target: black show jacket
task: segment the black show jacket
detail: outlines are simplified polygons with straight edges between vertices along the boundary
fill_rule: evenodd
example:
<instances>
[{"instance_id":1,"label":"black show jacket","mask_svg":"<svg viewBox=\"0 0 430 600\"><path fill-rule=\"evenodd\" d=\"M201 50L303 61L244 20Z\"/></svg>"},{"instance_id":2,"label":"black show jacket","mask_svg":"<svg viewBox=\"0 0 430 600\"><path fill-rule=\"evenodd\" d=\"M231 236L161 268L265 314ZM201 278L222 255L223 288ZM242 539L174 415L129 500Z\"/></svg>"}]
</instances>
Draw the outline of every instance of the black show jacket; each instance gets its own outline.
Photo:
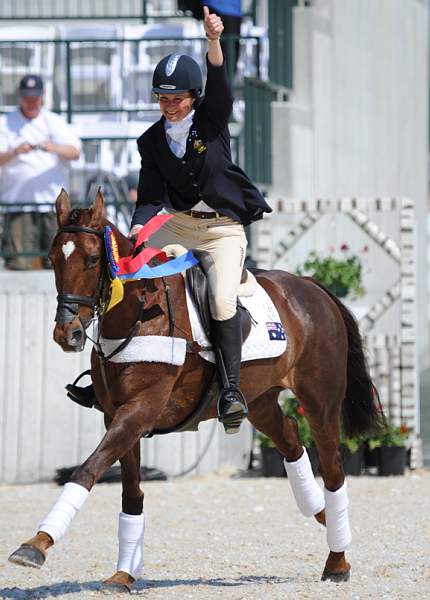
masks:
<instances>
[{"instance_id":1,"label":"black show jacket","mask_svg":"<svg viewBox=\"0 0 430 600\"><path fill-rule=\"evenodd\" d=\"M132 225L145 223L164 207L180 211L190 210L197 203L202 200L216 211L246 225L261 218L264 213L272 210L244 172L232 162L228 121L232 108L233 100L224 65L220 67L213 66L207 61L208 72L204 98L195 101L195 113L188 137L185 155L181 159L174 155L168 144L165 131L165 118L163 117L148 129L137 141L138 147L142 160L138 190L138 197L132 221Z\"/></svg>"}]
</instances>

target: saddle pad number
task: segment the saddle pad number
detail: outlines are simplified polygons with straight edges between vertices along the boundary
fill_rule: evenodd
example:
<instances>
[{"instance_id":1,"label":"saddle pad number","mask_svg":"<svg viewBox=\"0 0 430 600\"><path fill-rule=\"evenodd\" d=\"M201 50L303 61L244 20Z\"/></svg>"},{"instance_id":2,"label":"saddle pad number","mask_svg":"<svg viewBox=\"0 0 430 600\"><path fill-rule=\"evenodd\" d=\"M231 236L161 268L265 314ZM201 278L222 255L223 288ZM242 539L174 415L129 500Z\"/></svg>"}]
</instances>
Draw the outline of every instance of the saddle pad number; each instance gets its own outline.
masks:
<instances>
[{"instance_id":1,"label":"saddle pad number","mask_svg":"<svg viewBox=\"0 0 430 600\"><path fill-rule=\"evenodd\" d=\"M272 340L286 340L286 336L284 328L281 322L266 322L266 327L269 335L269 339Z\"/></svg>"}]
</instances>

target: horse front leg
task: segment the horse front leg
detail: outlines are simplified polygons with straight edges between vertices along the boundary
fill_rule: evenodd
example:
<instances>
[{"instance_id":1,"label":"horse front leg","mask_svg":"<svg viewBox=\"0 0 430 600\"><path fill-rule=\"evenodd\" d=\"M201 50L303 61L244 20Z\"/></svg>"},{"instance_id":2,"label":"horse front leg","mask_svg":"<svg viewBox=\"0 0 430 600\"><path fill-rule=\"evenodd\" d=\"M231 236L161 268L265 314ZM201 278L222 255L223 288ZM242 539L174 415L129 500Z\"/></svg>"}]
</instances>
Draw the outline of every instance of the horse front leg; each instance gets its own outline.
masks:
<instances>
[{"instance_id":1,"label":"horse front leg","mask_svg":"<svg viewBox=\"0 0 430 600\"><path fill-rule=\"evenodd\" d=\"M91 489L103 473L118 460L131 450L139 441L141 437L152 430L170 396L173 383L167 376L164 381L159 379L151 382L148 375L145 392L135 396L118 408L107 431L99 445L90 457L79 467L73 473L70 482L65 485L59 497L50 511L42 521L35 536L24 543L9 557L10 562L25 566L40 568L45 561L47 550L63 537L77 513L83 505Z\"/></svg>"},{"instance_id":2,"label":"horse front leg","mask_svg":"<svg viewBox=\"0 0 430 600\"><path fill-rule=\"evenodd\" d=\"M102 583L101 591L111 594L131 592L133 583L141 574L143 567L144 528L145 524L143 508L144 495L140 487L140 441L131 450L120 459L122 484L122 511L119 515L118 532L118 552L117 571Z\"/></svg>"}]
</instances>

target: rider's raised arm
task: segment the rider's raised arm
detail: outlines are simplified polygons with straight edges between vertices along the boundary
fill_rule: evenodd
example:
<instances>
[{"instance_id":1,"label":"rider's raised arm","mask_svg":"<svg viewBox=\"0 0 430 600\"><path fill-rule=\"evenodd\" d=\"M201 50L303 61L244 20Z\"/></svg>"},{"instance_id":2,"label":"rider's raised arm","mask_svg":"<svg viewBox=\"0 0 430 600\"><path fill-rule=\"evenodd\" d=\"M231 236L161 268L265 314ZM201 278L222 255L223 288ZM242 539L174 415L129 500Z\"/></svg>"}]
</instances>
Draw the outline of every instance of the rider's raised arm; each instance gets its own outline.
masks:
<instances>
[{"instance_id":1,"label":"rider's raised arm","mask_svg":"<svg viewBox=\"0 0 430 600\"><path fill-rule=\"evenodd\" d=\"M203 118L216 123L221 128L227 126L233 105L233 97L230 85L228 79L223 54L220 43L220 37L224 28L222 21L215 13L209 14L207 7L204 7L205 18L204 23L205 30L208 41L208 50L206 59L207 65L207 78L204 98L201 105L201 111L204 115Z\"/></svg>"}]
</instances>

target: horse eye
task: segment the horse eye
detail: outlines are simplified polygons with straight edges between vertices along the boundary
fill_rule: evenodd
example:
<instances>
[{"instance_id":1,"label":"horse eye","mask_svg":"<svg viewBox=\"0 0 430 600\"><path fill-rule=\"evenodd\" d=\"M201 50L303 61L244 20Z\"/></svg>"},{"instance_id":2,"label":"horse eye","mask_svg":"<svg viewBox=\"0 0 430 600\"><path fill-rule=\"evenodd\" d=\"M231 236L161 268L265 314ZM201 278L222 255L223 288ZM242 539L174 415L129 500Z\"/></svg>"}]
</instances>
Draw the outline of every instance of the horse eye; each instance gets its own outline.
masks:
<instances>
[{"instance_id":1,"label":"horse eye","mask_svg":"<svg viewBox=\"0 0 430 600\"><path fill-rule=\"evenodd\" d=\"M98 264L100 257L99 255L91 255L87 257L86 262L86 266L90 268L95 266Z\"/></svg>"}]
</instances>

